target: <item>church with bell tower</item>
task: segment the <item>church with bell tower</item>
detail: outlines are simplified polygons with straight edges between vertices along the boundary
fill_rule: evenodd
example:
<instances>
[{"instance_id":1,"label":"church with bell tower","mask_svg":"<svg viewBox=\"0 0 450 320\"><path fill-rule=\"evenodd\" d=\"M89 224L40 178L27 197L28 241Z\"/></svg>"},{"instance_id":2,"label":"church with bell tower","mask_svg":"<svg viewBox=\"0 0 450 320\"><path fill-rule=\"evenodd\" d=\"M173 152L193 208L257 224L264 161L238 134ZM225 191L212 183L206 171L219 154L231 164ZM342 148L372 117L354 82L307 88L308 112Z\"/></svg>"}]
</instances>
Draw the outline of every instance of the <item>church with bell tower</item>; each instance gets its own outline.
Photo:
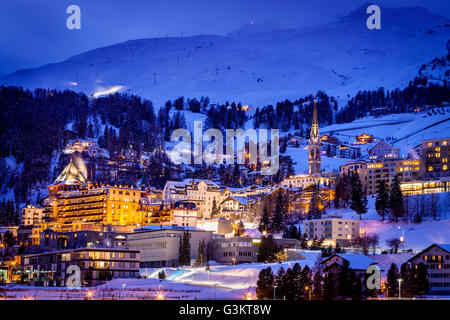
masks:
<instances>
[{"instance_id":1,"label":"church with bell tower","mask_svg":"<svg viewBox=\"0 0 450 320\"><path fill-rule=\"evenodd\" d=\"M317 176L321 174L321 144L319 131L319 127L317 113L317 105L316 107L317 100L314 95L314 102L313 117L309 140L308 145L308 159L309 175Z\"/></svg>"}]
</instances>

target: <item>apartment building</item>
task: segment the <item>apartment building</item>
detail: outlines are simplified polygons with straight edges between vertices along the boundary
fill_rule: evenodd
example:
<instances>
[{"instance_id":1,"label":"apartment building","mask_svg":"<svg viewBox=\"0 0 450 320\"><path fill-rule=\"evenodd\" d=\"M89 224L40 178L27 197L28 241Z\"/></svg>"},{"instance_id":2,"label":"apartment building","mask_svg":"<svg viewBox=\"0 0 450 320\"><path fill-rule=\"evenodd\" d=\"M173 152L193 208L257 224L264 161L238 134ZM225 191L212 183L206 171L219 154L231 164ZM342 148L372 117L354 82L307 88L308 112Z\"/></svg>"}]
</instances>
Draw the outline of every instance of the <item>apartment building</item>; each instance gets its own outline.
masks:
<instances>
[{"instance_id":1,"label":"apartment building","mask_svg":"<svg viewBox=\"0 0 450 320\"><path fill-rule=\"evenodd\" d=\"M44 209L43 207L39 207L34 205L28 205L22 209L21 221L21 225L27 226L38 225L42 223L43 223L44 213L43 214Z\"/></svg>"},{"instance_id":2,"label":"apartment building","mask_svg":"<svg viewBox=\"0 0 450 320\"><path fill-rule=\"evenodd\" d=\"M315 239L315 238L324 240L323 244L334 246L339 243L340 246L345 246L353 239L359 238L360 232L360 221L355 219L344 219L340 216L330 217L330 218L306 220L304 222L304 231L307 235L309 240Z\"/></svg>"},{"instance_id":3,"label":"apartment building","mask_svg":"<svg viewBox=\"0 0 450 320\"><path fill-rule=\"evenodd\" d=\"M211 211L215 200L217 206L219 205L221 197L221 191L219 186L211 180L188 179L181 181L167 181L163 191L164 205L170 205L178 201L186 201L195 202L198 209L199 218L206 218L211 217Z\"/></svg>"},{"instance_id":4,"label":"apartment building","mask_svg":"<svg viewBox=\"0 0 450 320\"><path fill-rule=\"evenodd\" d=\"M299 188L303 189L309 186L314 184L318 184L326 186L332 186L334 183L334 178L331 176L319 175L321 176L315 176L303 174L299 175L297 175L287 178L281 182L281 185L288 188Z\"/></svg>"},{"instance_id":5,"label":"apartment building","mask_svg":"<svg viewBox=\"0 0 450 320\"><path fill-rule=\"evenodd\" d=\"M180 240L185 232L188 232L190 241L190 256L192 261L197 258L199 243L203 240L207 245L212 238L212 232L199 229L194 227L159 225L150 225L135 229L133 233L127 235L127 248L140 251L140 265L142 268L151 267L174 267L178 266Z\"/></svg>"},{"instance_id":6,"label":"apartment building","mask_svg":"<svg viewBox=\"0 0 450 320\"><path fill-rule=\"evenodd\" d=\"M421 160L420 170L421 176L426 177L439 177L450 176L449 166L450 150L450 138L443 138L441 139L423 140L421 146Z\"/></svg>"},{"instance_id":7,"label":"apartment building","mask_svg":"<svg viewBox=\"0 0 450 320\"><path fill-rule=\"evenodd\" d=\"M197 227L198 213L197 207L195 203L191 202L181 201L176 201L170 210L170 220L172 225L192 227Z\"/></svg>"},{"instance_id":8,"label":"apartment building","mask_svg":"<svg viewBox=\"0 0 450 320\"><path fill-rule=\"evenodd\" d=\"M394 147L382 140L378 142L375 146L368 150L370 160L386 159L384 158L391 159L396 159L400 157L400 149Z\"/></svg>"},{"instance_id":9,"label":"apartment building","mask_svg":"<svg viewBox=\"0 0 450 320\"><path fill-rule=\"evenodd\" d=\"M430 284L430 291L426 294L433 295L450 295L450 244L439 244L435 243L428 247L408 260L415 268L420 262L426 265L428 276L428 280Z\"/></svg>"},{"instance_id":10,"label":"apartment building","mask_svg":"<svg viewBox=\"0 0 450 320\"><path fill-rule=\"evenodd\" d=\"M261 239L257 239L248 237L233 237L231 238L220 238L212 239L209 248L209 255L211 259L217 261L218 263L231 265L235 264L255 262L257 261L258 248L261 241Z\"/></svg>"},{"instance_id":11,"label":"apartment building","mask_svg":"<svg viewBox=\"0 0 450 320\"><path fill-rule=\"evenodd\" d=\"M23 263L24 271L30 284L34 286L65 286L69 276L72 272L67 273L67 268L72 265L79 266L81 273L81 282L82 286L92 286L97 285L114 278L136 278L139 274L139 251L120 248L81 248L77 249L54 251L24 256Z\"/></svg>"},{"instance_id":12,"label":"apartment building","mask_svg":"<svg viewBox=\"0 0 450 320\"><path fill-rule=\"evenodd\" d=\"M341 174L349 175L352 172L357 172L368 194L373 194L377 192L380 183L383 179L388 186L393 182L395 176L397 175L401 181L413 181L417 180L420 174L420 160L384 160L386 161L368 162L362 161L348 164L341 166L340 169Z\"/></svg>"}]
</instances>

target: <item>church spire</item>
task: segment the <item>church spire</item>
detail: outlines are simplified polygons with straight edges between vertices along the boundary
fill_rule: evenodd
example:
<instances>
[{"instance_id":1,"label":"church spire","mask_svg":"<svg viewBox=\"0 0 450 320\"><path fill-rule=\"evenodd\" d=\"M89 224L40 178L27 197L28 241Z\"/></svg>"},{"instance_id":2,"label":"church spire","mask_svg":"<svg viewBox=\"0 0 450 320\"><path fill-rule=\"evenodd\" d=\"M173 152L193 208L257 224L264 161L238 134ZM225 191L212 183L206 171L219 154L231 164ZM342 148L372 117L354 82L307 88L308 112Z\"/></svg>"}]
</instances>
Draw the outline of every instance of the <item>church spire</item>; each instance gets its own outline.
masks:
<instances>
[{"instance_id":1,"label":"church spire","mask_svg":"<svg viewBox=\"0 0 450 320\"><path fill-rule=\"evenodd\" d=\"M316 107L317 100L315 94L313 99L314 104L312 124L311 126L310 137L308 145L308 149L309 153L308 153L309 175L316 175L320 174L321 170L321 144L320 139L318 119L317 112L317 105Z\"/></svg>"},{"instance_id":2,"label":"church spire","mask_svg":"<svg viewBox=\"0 0 450 320\"><path fill-rule=\"evenodd\" d=\"M313 115L312 125L311 127L309 144L314 143L316 143L320 141L319 126L318 122L317 109L317 105L316 107L317 100L315 94L313 100L314 104Z\"/></svg>"}]
</instances>

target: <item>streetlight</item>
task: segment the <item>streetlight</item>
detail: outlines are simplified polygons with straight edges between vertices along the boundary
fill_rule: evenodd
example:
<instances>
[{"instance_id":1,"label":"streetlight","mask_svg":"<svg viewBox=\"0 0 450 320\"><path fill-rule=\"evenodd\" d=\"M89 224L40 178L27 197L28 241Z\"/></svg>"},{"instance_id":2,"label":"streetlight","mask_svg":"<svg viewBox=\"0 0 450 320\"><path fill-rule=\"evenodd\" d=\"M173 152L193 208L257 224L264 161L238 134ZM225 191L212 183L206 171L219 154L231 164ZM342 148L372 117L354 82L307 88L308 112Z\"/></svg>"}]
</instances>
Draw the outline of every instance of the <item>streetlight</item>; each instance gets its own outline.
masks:
<instances>
[{"instance_id":1,"label":"streetlight","mask_svg":"<svg viewBox=\"0 0 450 320\"><path fill-rule=\"evenodd\" d=\"M305 286L305 290L309 291L308 292L308 295L310 301L311 299L311 287L307 286Z\"/></svg>"},{"instance_id":2,"label":"streetlight","mask_svg":"<svg viewBox=\"0 0 450 320\"><path fill-rule=\"evenodd\" d=\"M244 300L253 300L253 296L251 292L247 292L244 298Z\"/></svg>"},{"instance_id":3,"label":"streetlight","mask_svg":"<svg viewBox=\"0 0 450 320\"><path fill-rule=\"evenodd\" d=\"M93 291L92 290L88 290L86 293L86 296L88 300L92 299L93 297Z\"/></svg>"},{"instance_id":4,"label":"streetlight","mask_svg":"<svg viewBox=\"0 0 450 320\"><path fill-rule=\"evenodd\" d=\"M277 286L274 286L274 300L276 300L276 290Z\"/></svg>"},{"instance_id":5,"label":"streetlight","mask_svg":"<svg viewBox=\"0 0 450 320\"><path fill-rule=\"evenodd\" d=\"M401 282L404 280L400 278L396 280L399 282L399 299L401 299Z\"/></svg>"},{"instance_id":6,"label":"streetlight","mask_svg":"<svg viewBox=\"0 0 450 320\"><path fill-rule=\"evenodd\" d=\"M399 226L398 225L398 229L401 229L402 231L402 236L400 237L400 241L403 242L404 242L405 235L403 227Z\"/></svg>"}]
</instances>

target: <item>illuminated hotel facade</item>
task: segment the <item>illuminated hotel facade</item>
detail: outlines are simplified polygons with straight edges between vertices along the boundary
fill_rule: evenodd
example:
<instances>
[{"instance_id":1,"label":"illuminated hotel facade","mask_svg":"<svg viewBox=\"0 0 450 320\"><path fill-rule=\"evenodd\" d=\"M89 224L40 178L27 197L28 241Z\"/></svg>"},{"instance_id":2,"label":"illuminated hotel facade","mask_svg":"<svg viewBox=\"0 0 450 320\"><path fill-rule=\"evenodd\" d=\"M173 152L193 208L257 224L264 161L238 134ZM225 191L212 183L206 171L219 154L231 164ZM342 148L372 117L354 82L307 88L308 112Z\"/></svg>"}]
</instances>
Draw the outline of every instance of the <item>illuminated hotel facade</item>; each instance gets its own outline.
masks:
<instances>
[{"instance_id":1,"label":"illuminated hotel facade","mask_svg":"<svg viewBox=\"0 0 450 320\"><path fill-rule=\"evenodd\" d=\"M367 162L363 161L351 163L340 167L340 173L348 175L352 172L357 172L368 194L373 194L377 192L379 184L383 179L388 186L392 183L396 175L398 176L401 182L410 181L416 181L420 175L420 160L386 160L388 161L376 162Z\"/></svg>"},{"instance_id":2,"label":"illuminated hotel facade","mask_svg":"<svg viewBox=\"0 0 450 320\"><path fill-rule=\"evenodd\" d=\"M450 148L450 138L444 138L438 139L426 140L422 141L421 148L422 163L421 164L421 175L425 177L443 177L450 176L449 166Z\"/></svg>"}]
</instances>

